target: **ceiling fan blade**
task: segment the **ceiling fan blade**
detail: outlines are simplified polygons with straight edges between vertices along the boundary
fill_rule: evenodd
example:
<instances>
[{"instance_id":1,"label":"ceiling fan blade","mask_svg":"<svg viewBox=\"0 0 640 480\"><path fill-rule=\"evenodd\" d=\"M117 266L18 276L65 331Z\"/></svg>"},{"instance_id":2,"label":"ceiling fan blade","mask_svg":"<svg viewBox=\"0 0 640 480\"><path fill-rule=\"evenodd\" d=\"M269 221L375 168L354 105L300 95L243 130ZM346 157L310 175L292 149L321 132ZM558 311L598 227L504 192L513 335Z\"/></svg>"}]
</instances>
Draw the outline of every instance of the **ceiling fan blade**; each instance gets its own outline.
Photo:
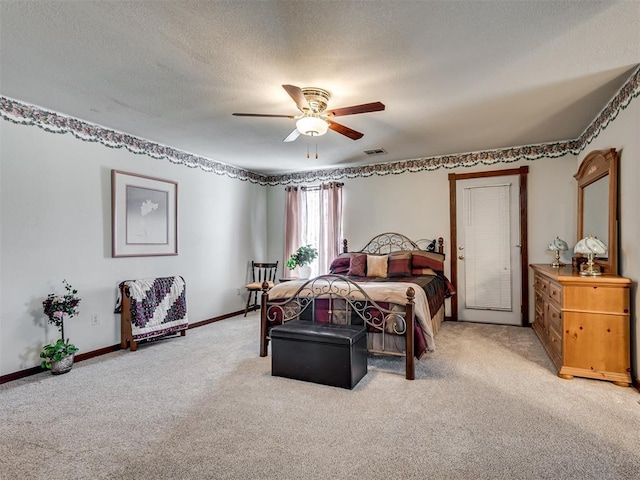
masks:
<instances>
[{"instance_id":1,"label":"ceiling fan blade","mask_svg":"<svg viewBox=\"0 0 640 480\"><path fill-rule=\"evenodd\" d=\"M380 102L374 102L370 103L329 110L323 113L328 116L341 116L372 112L381 111L385 110L385 105Z\"/></svg>"},{"instance_id":2,"label":"ceiling fan blade","mask_svg":"<svg viewBox=\"0 0 640 480\"><path fill-rule=\"evenodd\" d=\"M282 85L282 86L292 98L300 110L301 111L309 110L310 107L302 91L299 87L292 85Z\"/></svg>"},{"instance_id":3,"label":"ceiling fan blade","mask_svg":"<svg viewBox=\"0 0 640 480\"><path fill-rule=\"evenodd\" d=\"M283 138L283 142L290 142L294 141L299 137L300 133L297 129L294 129L284 140Z\"/></svg>"},{"instance_id":4,"label":"ceiling fan blade","mask_svg":"<svg viewBox=\"0 0 640 480\"><path fill-rule=\"evenodd\" d=\"M295 116L293 115L268 114L264 114L242 113L233 113L232 115L236 116L255 117L263 117L284 118L295 118Z\"/></svg>"},{"instance_id":5,"label":"ceiling fan blade","mask_svg":"<svg viewBox=\"0 0 640 480\"><path fill-rule=\"evenodd\" d=\"M327 123L329 124L329 128L334 131L343 135L344 135L353 140L357 140L363 137L364 134L356 131L350 128L336 122L326 119Z\"/></svg>"}]
</instances>

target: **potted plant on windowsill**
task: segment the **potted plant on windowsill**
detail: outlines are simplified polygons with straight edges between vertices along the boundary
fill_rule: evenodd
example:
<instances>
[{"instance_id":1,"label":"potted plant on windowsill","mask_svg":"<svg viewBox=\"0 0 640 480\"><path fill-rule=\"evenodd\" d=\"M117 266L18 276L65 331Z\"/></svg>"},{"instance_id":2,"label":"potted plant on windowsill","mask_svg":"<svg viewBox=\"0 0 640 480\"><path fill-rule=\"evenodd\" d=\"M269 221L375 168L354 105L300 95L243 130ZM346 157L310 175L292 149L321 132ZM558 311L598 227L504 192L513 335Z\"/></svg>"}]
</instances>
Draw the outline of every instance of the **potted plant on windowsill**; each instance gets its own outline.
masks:
<instances>
[{"instance_id":1,"label":"potted plant on windowsill","mask_svg":"<svg viewBox=\"0 0 640 480\"><path fill-rule=\"evenodd\" d=\"M66 280L62 280L66 293L63 295L56 295L51 292L43 302L43 311L48 318L48 322L56 326L60 333L61 337L54 343L45 345L40 354L40 358L42 358L41 367L44 369L50 369L53 374L60 374L69 372L73 365L74 354L79 350L75 345L69 343L69 338L65 342L64 329L64 322L65 316L70 318L78 314L78 306L81 300L77 295L77 290L72 287Z\"/></svg>"},{"instance_id":2,"label":"potted plant on windowsill","mask_svg":"<svg viewBox=\"0 0 640 480\"><path fill-rule=\"evenodd\" d=\"M293 253L287 261L286 266L291 270L298 268L298 276L302 279L307 279L310 275L310 270L309 264L317 258L318 252L316 248L311 245L300 246L297 251Z\"/></svg>"}]
</instances>

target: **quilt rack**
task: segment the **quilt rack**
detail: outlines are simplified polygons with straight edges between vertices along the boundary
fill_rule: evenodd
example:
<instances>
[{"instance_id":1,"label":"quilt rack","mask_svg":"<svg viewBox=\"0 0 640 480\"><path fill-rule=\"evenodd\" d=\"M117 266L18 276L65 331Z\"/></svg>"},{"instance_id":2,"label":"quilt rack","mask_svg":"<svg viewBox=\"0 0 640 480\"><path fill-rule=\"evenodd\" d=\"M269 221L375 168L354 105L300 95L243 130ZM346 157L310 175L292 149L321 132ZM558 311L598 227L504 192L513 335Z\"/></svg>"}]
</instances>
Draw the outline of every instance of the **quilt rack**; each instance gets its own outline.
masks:
<instances>
[{"instance_id":1,"label":"quilt rack","mask_svg":"<svg viewBox=\"0 0 640 480\"><path fill-rule=\"evenodd\" d=\"M185 336L189 325L188 321L186 303L186 284L182 276L173 276L122 281L119 286L120 307L115 310L121 314L121 349L130 347L131 351L136 351L138 342L176 333Z\"/></svg>"}]
</instances>

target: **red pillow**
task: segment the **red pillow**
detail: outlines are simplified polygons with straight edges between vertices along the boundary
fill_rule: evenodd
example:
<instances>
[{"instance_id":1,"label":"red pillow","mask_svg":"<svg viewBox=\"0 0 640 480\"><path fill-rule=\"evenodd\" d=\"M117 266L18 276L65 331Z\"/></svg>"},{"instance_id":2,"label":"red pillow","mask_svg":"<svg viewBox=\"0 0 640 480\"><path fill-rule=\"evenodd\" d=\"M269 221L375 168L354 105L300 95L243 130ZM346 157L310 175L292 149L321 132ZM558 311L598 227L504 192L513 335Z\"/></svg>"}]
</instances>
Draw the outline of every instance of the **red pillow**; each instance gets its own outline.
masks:
<instances>
[{"instance_id":1,"label":"red pillow","mask_svg":"<svg viewBox=\"0 0 640 480\"><path fill-rule=\"evenodd\" d=\"M335 274L341 274L343 275L348 273L350 265L350 258L351 254L347 253L343 253L332 262L329 269L330 273Z\"/></svg>"},{"instance_id":2,"label":"red pillow","mask_svg":"<svg viewBox=\"0 0 640 480\"><path fill-rule=\"evenodd\" d=\"M412 268L417 269L430 268L436 271L444 272L444 260L445 256L439 253L422 251L418 252L413 250L412 255Z\"/></svg>"},{"instance_id":3,"label":"red pillow","mask_svg":"<svg viewBox=\"0 0 640 480\"><path fill-rule=\"evenodd\" d=\"M347 275L352 276L366 277L367 255L365 254L354 254L356 253L350 255L350 263L349 270Z\"/></svg>"},{"instance_id":4,"label":"red pillow","mask_svg":"<svg viewBox=\"0 0 640 480\"><path fill-rule=\"evenodd\" d=\"M387 277L391 278L394 277L407 277L412 275L412 254L409 252L394 252L389 254L388 259Z\"/></svg>"}]
</instances>

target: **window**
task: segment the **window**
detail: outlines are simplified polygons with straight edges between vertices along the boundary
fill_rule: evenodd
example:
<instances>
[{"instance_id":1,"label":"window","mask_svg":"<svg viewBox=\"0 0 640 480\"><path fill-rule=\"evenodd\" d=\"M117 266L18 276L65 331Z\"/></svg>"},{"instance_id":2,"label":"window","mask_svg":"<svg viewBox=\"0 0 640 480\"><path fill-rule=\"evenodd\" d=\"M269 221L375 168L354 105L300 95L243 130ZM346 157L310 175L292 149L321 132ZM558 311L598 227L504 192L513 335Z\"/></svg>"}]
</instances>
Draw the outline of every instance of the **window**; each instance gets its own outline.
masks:
<instances>
[{"instance_id":1,"label":"window","mask_svg":"<svg viewBox=\"0 0 640 480\"><path fill-rule=\"evenodd\" d=\"M317 248L319 254L317 259L310 265L312 276L328 273L331 262L339 255L342 236L342 188L343 184L332 182L312 187L287 187L285 211L285 262L298 247L309 244Z\"/></svg>"}]
</instances>

